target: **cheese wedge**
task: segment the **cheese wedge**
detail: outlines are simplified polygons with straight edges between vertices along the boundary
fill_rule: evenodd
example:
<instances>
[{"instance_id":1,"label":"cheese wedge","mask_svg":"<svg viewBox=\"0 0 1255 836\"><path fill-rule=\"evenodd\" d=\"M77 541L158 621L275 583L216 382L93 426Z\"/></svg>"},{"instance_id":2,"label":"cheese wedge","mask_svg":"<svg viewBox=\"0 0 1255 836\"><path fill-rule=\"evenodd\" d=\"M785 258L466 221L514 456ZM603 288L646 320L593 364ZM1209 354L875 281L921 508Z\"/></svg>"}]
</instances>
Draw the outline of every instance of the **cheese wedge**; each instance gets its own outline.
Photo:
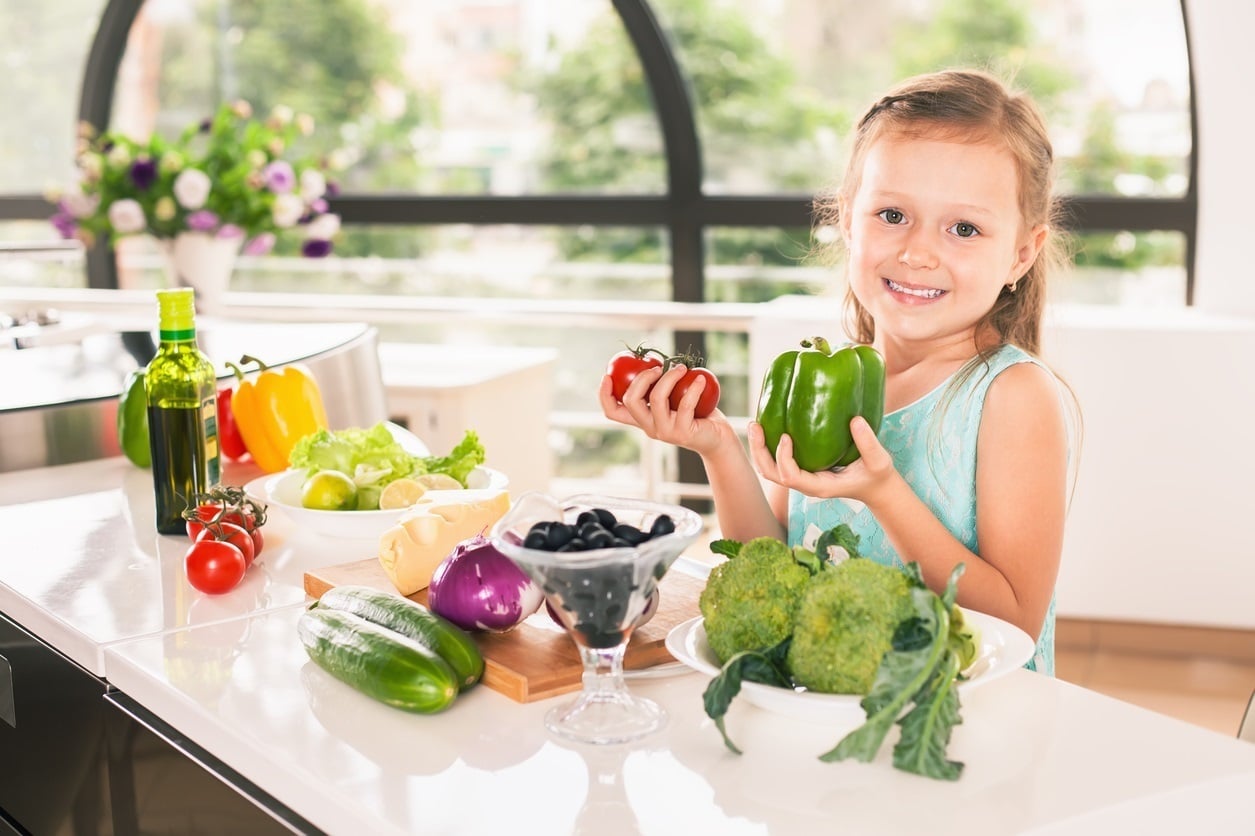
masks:
<instances>
[{"instance_id":1,"label":"cheese wedge","mask_svg":"<svg viewBox=\"0 0 1255 836\"><path fill-rule=\"evenodd\" d=\"M402 595L408 596L428 587L435 570L458 543L489 530L510 508L509 492L503 490L479 489L475 490L429 490L389 529L380 538L379 559L391 582Z\"/></svg>"}]
</instances>

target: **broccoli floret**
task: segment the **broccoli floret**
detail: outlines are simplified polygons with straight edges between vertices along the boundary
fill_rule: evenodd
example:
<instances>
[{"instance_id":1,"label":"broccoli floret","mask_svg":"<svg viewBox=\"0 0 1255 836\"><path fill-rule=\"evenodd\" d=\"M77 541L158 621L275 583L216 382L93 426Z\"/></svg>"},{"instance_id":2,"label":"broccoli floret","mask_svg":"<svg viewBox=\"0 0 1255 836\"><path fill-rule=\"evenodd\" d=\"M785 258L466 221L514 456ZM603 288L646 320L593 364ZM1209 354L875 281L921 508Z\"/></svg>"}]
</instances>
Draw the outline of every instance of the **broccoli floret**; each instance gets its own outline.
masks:
<instances>
[{"instance_id":1,"label":"broccoli floret","mask_svg":"<svg viewBox=\"0 0 1255 836\"><path fill-rule=\"evenodd\" d=\"M885 653L890 650L897 625L917 614L910 596L911 582L902 571L862 558L850 558L817 575L807 589L796 611L792 641L787 656L787 665L797 683L817 692L865 695L869 692Z\"/></svg>"},{"instance_id":2,"label":"broccoli floret","mask_svg":"<svg viewBox=\"0 0 1255 836\"><path fill-rule=\"evenodd\" d=\"M722 664L739 651L769 649L790 636L795 608L811 579L811 572L796 560L792 549L775 538L763 537L746 542L736 555L712 570L699 600L708 643Z\"/></svg>"}]
</instances>

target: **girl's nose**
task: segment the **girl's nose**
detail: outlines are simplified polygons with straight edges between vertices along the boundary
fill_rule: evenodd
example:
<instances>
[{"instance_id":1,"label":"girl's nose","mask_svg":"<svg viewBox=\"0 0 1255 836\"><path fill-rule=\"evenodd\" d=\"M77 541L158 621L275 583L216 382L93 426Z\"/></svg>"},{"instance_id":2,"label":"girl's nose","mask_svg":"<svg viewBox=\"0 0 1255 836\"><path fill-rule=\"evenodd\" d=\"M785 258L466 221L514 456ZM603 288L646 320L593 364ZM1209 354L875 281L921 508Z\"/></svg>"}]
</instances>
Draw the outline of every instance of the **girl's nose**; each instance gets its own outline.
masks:
<instances>
[{"instance_id":1,"label":"girl's nose","mask_svg":"<svg viewBox=\"0 0 1255 836\"><path fill-rule=\"evenodd\" d=\"M898 257L899 262L911 269L936 269L938 262L935 248L928 242L924 234L916 234L909 237L905 243Z\"/></svg>"}]
</instances>

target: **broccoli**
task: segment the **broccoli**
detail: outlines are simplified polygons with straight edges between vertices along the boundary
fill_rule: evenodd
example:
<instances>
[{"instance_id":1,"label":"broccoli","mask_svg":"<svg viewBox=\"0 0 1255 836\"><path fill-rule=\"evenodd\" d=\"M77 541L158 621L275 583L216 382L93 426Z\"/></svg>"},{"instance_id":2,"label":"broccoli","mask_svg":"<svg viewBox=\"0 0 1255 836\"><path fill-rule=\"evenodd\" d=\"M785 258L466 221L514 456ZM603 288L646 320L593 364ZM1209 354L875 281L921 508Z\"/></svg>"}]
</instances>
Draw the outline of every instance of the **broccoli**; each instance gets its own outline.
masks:
<instances>
[{"instance_id":1,"label":"broccoli","mask_svg":"<svg viewBox=\"0 0 1255 836\"><path fill-rule=\"evenodd\" d=\"M811 570L799 562L794 550L775 538L763 537L746 542L733 557L713 569L699 600L708 643L722 665L737 652L771 647L788 638L792 630L794 611L811 579ZM814 553L805 552L801 557L814 560Z\"/></svg>"},{"instance_id":2,"label":"broccoli","mask_svg":"<svg viewBox=\"0 0 1255 836\"><path fill-rule=\"evenodd\" d=\"M862 558L850 558L823 572L808 586L796 611L792 642L787 655L787 666L797 683L818 692L865 695L870 691L883 657L890 649L898 625L916 614L910 593L911 583L902 571Z\"/></svg>"}]
</instances>

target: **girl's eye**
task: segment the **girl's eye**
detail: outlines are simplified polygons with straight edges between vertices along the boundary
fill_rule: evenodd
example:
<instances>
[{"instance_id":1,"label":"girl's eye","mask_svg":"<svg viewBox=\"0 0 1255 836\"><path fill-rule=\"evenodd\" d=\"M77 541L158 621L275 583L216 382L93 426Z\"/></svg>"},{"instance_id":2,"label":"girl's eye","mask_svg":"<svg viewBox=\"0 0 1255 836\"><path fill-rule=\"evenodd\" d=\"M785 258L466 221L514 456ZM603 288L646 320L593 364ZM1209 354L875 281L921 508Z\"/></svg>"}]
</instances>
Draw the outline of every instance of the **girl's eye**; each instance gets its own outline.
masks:
<instances>
[{"instance_id":1,"label":"girl's eye","mask_svg":"<svg viewBox=\"0 0 1255 836\"><path fill-rule=\"evenodd\" d=\"M905 219L904 215L900 210L892 209L884 209L877 213L880 218L889 224L896 225L903 223Z\"/></svg>"},{"instance_id":2,"label":"girl's eye","mask_svg":"<svg viewBox=\"0 0 1255 836\"><path fill-rule=\"evenodd\" d=\"M964 238L970 238L975 237L980 234L979 230L971 223L963 222L959 222L951 226L950 230L959 237Z\"/></svg>"}]
</instances>

